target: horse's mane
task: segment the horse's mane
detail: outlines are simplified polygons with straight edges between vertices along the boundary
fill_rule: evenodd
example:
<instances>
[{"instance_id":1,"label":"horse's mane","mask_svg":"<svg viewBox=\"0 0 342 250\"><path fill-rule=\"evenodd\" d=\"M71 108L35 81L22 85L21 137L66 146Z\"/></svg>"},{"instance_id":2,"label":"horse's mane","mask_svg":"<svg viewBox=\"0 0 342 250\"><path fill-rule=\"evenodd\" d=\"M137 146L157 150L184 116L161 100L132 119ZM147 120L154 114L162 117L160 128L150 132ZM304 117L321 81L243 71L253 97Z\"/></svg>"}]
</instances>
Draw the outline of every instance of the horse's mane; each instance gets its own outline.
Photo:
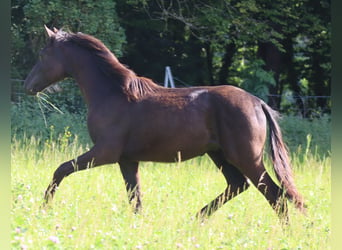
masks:
<instances>
[{"instance_id":1,"label":"horse's mane","mask_svg":"<svg viewBox=\"0 0 342 250\"><path fill-rule=\"evenodd\" d=\"M120 88L130 101L137 101L147 95L154 93L160 86L156 84L150 79L142 77L138 77L134 72L123 65L119 61L113 53L98 39L92 36L78 32L79 33L73 33L65 32L61 30L57 32L55 39L59 41L71 42L73 44L84 49L92 54L100 71L104 74L110 77L111 82L114 86L112 87L120 87Z\"/></svg>"}]
</instances>

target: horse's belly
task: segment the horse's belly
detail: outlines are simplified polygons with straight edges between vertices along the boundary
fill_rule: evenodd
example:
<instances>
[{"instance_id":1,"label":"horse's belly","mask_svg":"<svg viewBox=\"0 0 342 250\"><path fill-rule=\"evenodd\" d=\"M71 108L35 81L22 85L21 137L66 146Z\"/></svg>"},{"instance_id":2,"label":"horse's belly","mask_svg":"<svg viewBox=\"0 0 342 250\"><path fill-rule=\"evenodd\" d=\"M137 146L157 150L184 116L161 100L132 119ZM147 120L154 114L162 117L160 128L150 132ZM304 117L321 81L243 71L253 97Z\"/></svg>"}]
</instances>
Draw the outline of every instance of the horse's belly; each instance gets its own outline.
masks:
<instances>
[{"instance_id":1,"label":"horse's belly","mask_svg":"<svg viewBox=\"0 0 342 250\"><path fill-rule=\"evenodd\" d=\"M168 162L176 162L190 159L204 154L209 151L217 148L218 144L214 141L207 139L204 135L200 138L175 138L167 140L159 141L153 141L145 143L142 147L136 147L135 150L129 150L124 154L125 158L133 159L137 161L145 161Z\"/></svg>"},{"instance_id":2,"label":"horse's belly","mask_svg":"<svg viewBox=\"0 0 342 250\"><path fill-rule=\"evenodd\" d=\"M152 148L152 150L136 152L126 156L128 159L132 159L136 161L143 161L162 162L177 162L187 160L204 154L208 151L206 150L191 151L179 150L163 150L157 149L153 150Z\"/></svg>"},{"instance_id":3,"label":"horse's belly","mask_svg":"<svg viewBox=\"0 0 342 250\"><path fill-rule=\"evenodd\" d=\"M127 140L126 146L124 150L128 158L133 158L138 161L175 162L181 160L186 160L204 154L214 147L218 147L218 143L216 143L218 133L212 128L216 126L211 125L211 117L203 107L197 109L190 107L177 112L159 112L148 117L142 122L137 124L133 124Z\"/></svg>"}]
</instances>

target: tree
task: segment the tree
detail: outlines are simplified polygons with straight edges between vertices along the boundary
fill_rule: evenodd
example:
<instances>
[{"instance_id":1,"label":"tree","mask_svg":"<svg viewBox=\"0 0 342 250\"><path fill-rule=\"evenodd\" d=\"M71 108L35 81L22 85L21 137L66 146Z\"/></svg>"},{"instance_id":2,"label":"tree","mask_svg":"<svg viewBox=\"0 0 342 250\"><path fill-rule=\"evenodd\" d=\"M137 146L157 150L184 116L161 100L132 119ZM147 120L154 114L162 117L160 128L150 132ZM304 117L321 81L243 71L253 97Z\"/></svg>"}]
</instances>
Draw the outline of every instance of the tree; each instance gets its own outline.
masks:
<instances>
[{"instance_id":1,"label":"tree","mask_svg":"<svg viewBox=\"0 0 342 250\"><path fill-rule=\"evenodd\" d=\"M24 0L12 0L12 24L11 28L12 34L12 56L11 60L12 66L12 77L18 77L23 78L34 63L37 56L37 52L41 49L45 42L45 32L43 26L44 24L50 27L61 28L75 32L79 31L95 35L100 39L118 56L122 56L122 47L125 42L125 33L119 22L116 12L115 2L110 0L100 1L93 1L89 0L75 1L60 0L50 1Z\"/></svg>"},{"instance_id":2,"label":"tree","mask_svg":"<svg viewBox=\"0 0 342 250\"><path fill-rule=\"evenodd\" d=\"M33 63L37 51L43 43L44 37L42 26L44 23L51 27L64 27L94 35L101 39L126 64L139 74L149 77L158 82L163 81L165 66L171 66L178 85L207 85L230 84L245 88L266 100L276 109L282 108L282 97L284 93L291 93L303 115L307 115L302 101L297 97L306 95L325 96L330 95L330 73L331 69L330 56L330 0L315 1L311 0L268 1L264 0L213 0L205 1L183 0L107 0L96 3L90 0L76 1L57 0L53 2L49 1L25 0L21 1L13 0L12 13L12 21L13 51L12 55L13 75L23 76ZM313 108L323 109L331 104L324 98L311 100Z\"/></svg>"},{"instance_id":3,"label":"tree","mask_svg":"<svg viewBox=\"0 0 342 250\"><path fill-rule=\"evenodd\" d=\"M275 96L268 100L272 107L279 109L281 104L281 97L285 91L291 91L297 102L298 106L304 115L302 102L297 97L303 95L330 95L330 33L329 0L318 1L300 0L281 1L249 0L244 1L234 0L204 1L182 0L131 0L128 5L134 6L134 11L140 13L140 17L148 26L149 20L158 26L160 38L167 46L171 39L175 39L188 57L187 62L197 61L194 57L201 58L201 71L207 85L225 84L227 83L244 87L252 84L264 86L261 88L256 86L251 89L265 90L262 96ZM192 53L188 46L190 42L202 51L202 53ZM318 107L328 105L325 100L315 100ZM299 85L305 79L309 81L308 88ZM195 67L188 66L186 72L196 72ZM137 23L128 21L127 28L134 27ZM183 67L182 58L178 56L179 64ZM161 46L153 46L154 51ZM167 53L161 53L169 59ZM256 78L256 71L261 77ZM123 14L124 18L131 14ZM125 5L123 2L120 8ZM146 54L148 58L148 50Z\"/></svg>"}]
</instances>

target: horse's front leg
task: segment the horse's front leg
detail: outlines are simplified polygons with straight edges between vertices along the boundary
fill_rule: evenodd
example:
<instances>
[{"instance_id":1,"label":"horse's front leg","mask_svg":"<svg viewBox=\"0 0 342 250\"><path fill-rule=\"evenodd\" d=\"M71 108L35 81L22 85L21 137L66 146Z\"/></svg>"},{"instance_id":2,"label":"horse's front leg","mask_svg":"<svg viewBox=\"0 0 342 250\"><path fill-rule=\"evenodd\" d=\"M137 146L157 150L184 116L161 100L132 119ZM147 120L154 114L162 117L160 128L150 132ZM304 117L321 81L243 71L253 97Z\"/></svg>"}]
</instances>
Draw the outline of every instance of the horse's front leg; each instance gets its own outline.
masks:
<instances>
[{"instance_id":1,"label":"horse's front leg","mask_svg":"<svg viewBox=\"0 0 342 250\"><path fill-rule=\"evenodd\" d=\"M89 168L111 163L117 162L118 154L112 153L116 151L111 147L104 147L95 145L91 150L85 153L73 160L68 161L62 164L58 167L54 173L53 178L51 182L45 192L45 200L47 204L50 200L51 201L57 188L61 182L64 178L72 173Z\"/></svg>"},{"instance_id":2,"label":"horse's front leg","mask_svg":"<svg viewBox=\"0 0 342 250\"><path fill-rule=\"evenodd\" d=\"M140 211L141 209L140 185L139 173L138 168L138 162L130 161L119 161L120 169L123 176L125 182L126 188L128 194L128 198L130 203L135 202L134 207L134 209L136 213Z\"/></svg>"}]
</instances>

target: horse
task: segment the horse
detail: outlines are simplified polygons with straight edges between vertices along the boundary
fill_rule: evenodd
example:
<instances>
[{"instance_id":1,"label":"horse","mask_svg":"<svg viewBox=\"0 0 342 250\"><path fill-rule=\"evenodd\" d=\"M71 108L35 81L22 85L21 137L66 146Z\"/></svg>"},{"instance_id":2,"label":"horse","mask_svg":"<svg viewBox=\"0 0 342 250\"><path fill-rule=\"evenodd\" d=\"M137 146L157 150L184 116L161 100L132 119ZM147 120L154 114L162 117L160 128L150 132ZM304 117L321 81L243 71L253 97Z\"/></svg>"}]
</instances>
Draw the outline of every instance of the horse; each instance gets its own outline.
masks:
<instances>
[{"instance_id":1,"label":"horse","mask_svg":"<svg viewBox=\"0 0 342 250\"><path fill-rule=\"evenodd\" d=\"M132 70L120 63L114 54L98 39L88 34L67 32L61 29L50 29L44 25L48 42L39 55L39 59L25 80L24 87L28 95L35 95L51 85L67 77L74 78L81 91L88 109L87 126L93 145L90 150L72 160L63 163L55 171L51 182L45 192L44 199L46 205L52 200L57 188L65 177L75 172L107 164L118 163L125 183L129 202L136 213L142 208L139 172L139 161L168 162L176 162L207 154L222 173L227 183L226 189L196 214L201 219L209 216L227 202L249 188L250 182L259 190L280 218L288 218L287 200L292 201L299 210L304 212L305 206L303 199L295 185L287 148L282 138L282 133L277 121L278 113L257 97L237 87L228 85L179 88L166 88L155 83L151 79L137 76ZM267 138L269 139L271 160L278 185L271 177L264 167L263 154Z\"/></svg>"}]
</instances>

